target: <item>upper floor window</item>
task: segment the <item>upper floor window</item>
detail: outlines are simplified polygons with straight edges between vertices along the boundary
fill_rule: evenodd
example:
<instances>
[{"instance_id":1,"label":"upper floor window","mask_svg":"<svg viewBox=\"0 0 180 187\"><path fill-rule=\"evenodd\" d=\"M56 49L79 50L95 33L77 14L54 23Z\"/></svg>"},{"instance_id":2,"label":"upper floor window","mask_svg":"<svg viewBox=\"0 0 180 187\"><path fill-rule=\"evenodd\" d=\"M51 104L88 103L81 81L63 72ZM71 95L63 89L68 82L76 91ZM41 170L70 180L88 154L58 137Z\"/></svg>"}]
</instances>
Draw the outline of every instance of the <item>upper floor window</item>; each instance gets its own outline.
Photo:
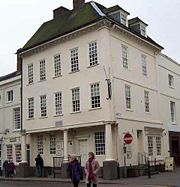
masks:
<instances>
[{"instance_id":1,"label":"upper floor window","mask_svg":"<svg viewBox=\"0 0 180 187\"><path fill-rule=\"evenodd\" d=\"M124 68L128 68L128 47L124 45L122 45L122 56L123 66Z\"/></svg>"},{"instance_id":2,"label":"upper floor window","mask_svg":"<svg viewBox=\"0 0 180 187\"><path fill-rule=\"evenodd\" d=\"M71 72L75 72L79 70L78 54L78 48L74 48L76 49L72 49L71 52Z\"/></svg>"},{"instance_id":3,"label":"upper floor window","mask_svg":"<svg viewBox=\"0 0 180 187\"><path fill-rule=\"evenodd\" d=\"M43 117L47 116L47 112L46 99L46 95L42 95L44 96L40 96L40 103L41 109L40 107L41 111L41 117Z\"/></svg>"},{"instance_id":4,"label":"upper floor window","mask_svg":"<svg viewBox=\"0 0 180 187\"><path fill-rule=\"evenodd\" d=\"M174 85L174 77L172 75L168 74L168 81L169 87L172 87L173 89Z\"/></svg>"},{"instance_id":5,"label":"upper floor window","mask_svg":"<svg viewBox=\"0 0 180 187\"><path fill-rule=\"evenodd\" d=\"M142 74L145 76L147 76L147 67L146 56L145 55L141 55L142 71Z\"/></svg>"},{"instance_id":6,"label":"upper floor window","mask_svg":"<svg viewBox=\"0 0 180 187\"><path fill-rule=\"evenodd\" d=\"M80 89L79 88L76 88L72 89L72 102L73 112L81 111L80 110Z\"/></svg>"},{"instance_id":7,"label":"upper floor window","mask_svg":"<svg viewBox=\"0 0 180 187\"><path fill-rule=\"evenodd\" d=\"M129 109L131 108L131 87L127 85L125 85L125 94L126 104L126 108Z\"/></svg>"},{"instance_id":8,"label":"upper floor window","mask_svg":"<svg viewBox=\"0 0 180 187\"><path fill-rule=\"evenodd\" d=\"M170 101L170 108L171 118L171 122L175 122L175 116L176 118L175 113L175 102L171 101Z\"/></svg>"},{"instance_id":9,"label":"upper floor window","mask_svg":"<svg viewBox=\"0 0 180 187\"><path fill-rule=\"evenodd\" d=\"M95 132L95 143L96 155L105 155L105 134L102 130L102 132Z\"/></svg>"},{"instance_id":10,"label":"upper floor window","mask_svg":"<svg viewBox=\"0 0 180 187\"><path fill-rule=\"evenodd\" d=\"M54 135L50 135L50 154L56 154L56 136Z\"/></svg>"},{"instance_id":11,"label":"upper floor window","mask_svg":"<svg viewBox=\"0 0 180 187\"><path fill-rule=\"evenodd\" d=\"M38 154L43 154L43 136L42 135L38 135L37 138L37 146Z\"/></svg>"},{"instance_id":12,"label":"upper floor window","mask_svg":"<svg viewBox=\"0 0 180 187\"><path fill-rule=\"evenodd\" d=\"M33 82L33 64L29 64L28 67L28 84L32 84Z\"/></svg>"},{"instance_id":13,"label":"upper floor window","mask_svg":"<svg viewBox=\"0 0 180 187\"><path fill-rule=\"evenodd\" d=\"M47 79L46 78L46 65L45 60L41 60L40 63L40 81Z\"/></svg>"},{"instance_id":14,"label":"upper floor window","mask_svg":"<svg viewBox=\"0 0 180 187\"><path fill-rule=\"evenodd\" d=\"M144 91L144 100L145 108L145 112L149 112L149 92L148 91Z\"/></svg>"},{"instance_id":15,"label":"upper floor window","mask_svg":"<svg viewBox=\"0 0 180 187\"><path fill-rule=\"evenodd\" d=\"M21 121L20 111L20 107L16 108L14 108L13 111L13 117L14 125L14 129L20 129Z\"/></svg>"},{"instance_id":16,"label":"upper floor window","mask_svg":"<svg viewBox=\"0 0 180 187\"><path fill-rule=\"evenodd\" d=\"M7 91L7 102L12 102L13 100L13 90L9 90L11 91Z\"/></svg>"},{"instance_id":17,"label":"upper floor window","mask_svg":"<svg viewBox=\"0 0 180 187\"><path fill-rule=\"evenodd\" d=\"M62 93L60 92L56 93L55 94L55 109L56 115L58 115L62 114Z\"/></svg>"},{"instance_id":18,"label":"upper floor window","mask_svg":"<svg viewBox=\"0 0 180 187\"><path fill-rule=\"evenodd\" d=\"M32 97L33 98L28 98L28 118L30 119L34 118L34 98Z\"/></svg>"},{"instance_id":19,"label":"upper floor window","mask_svg":"<svg viewBox=\"0 0 180 187\"><path fill-rule=\"evenodd\" d=\"M21 162L22 158L21 157L21 144L16 144L15 147L15 151L16 161L17 163Z\"/></svg>"},{"instance_id":20,"label":"upper floor window","mask_svg":"<svg viewBox=\"0 0 180 187\"><path fill-rule=\"evenodd\" d=\"M99 108L100 106L100 88L99 83L94 83L96 84L92 84L91 87L91 108Z\"/></svg>"},{"instance_id":21,"label":"upper floor window","mask_svg":"<svg viewBox=\"0 0 180 187\"><path fill-rule=\"evenodd\" d=\"M89 56L90 66L92 66L98 64L97 51L97 42L95 41L90 43L89 44Z\"/></svg>"},{"instance_id":22,"label":"upper floor window","mask_svg":"<svg viewBox=\"0 0 180 187\"><path fill-rule=\"evenodd\" d=\"M59 54L55 56L54 57L54 76L57 77L61 75L61 61L60 54Z\"/></svg>"}]
</instances>

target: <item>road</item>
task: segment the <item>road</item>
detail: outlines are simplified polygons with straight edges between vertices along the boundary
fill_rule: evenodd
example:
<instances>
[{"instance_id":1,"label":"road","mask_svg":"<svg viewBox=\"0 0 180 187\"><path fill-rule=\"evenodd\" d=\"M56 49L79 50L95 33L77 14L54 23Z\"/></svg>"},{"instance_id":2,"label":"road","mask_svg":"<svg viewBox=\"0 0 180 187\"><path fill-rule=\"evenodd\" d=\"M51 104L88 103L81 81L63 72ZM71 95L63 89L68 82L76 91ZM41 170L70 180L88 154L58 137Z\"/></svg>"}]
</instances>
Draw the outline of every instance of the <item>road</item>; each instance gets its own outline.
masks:
<instances>
[{"instance_id":1,"label":"road","mask_svg":"<svg viewBox=\"0 0 180 187\"><path fill-rule=\"evenodd\" d=\"M73 187L72 184L68 183L60 182L41 182L31 181L33 182L25 181L0 181L0 187ZM98 187L159 187L161 186L153 185L129 185L123 184L125 185L115 184L98 184ZM81 187L86 187L86 184L84 183L82 183L78 186Z\"/></svg>"}]
</instances>

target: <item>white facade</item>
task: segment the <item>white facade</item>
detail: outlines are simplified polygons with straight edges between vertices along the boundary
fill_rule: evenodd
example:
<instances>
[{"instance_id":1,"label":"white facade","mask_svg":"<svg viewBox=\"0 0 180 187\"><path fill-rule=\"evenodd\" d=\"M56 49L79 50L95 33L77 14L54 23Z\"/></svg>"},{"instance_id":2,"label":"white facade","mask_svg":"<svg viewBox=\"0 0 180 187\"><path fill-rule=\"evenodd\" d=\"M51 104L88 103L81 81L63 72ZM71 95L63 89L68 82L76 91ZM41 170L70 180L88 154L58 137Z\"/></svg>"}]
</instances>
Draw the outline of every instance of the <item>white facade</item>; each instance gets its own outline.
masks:
<instances>
[{"instance_id":1,"label":"white facade","mask_svg":"<svg viewBox=\"0 0 180 187\"><path fill-rule=\"evenodd\" d=\"M20 134L21 126L21 93L20 95L21 89L20 91L21 85L21 76L17 73L15 76L15 72L13 75L6 79L1 80L0 83L0 122L1 150L1 164L6 159L12 159L15 163L19 163L21 160L21 132Z\"/></svg>"},{"instance_id":2,"label":"white facade","mask_svg":"<svg viewBox=\"0 0 180 187\"><path fill-rule=\"evenodd\" d=\"M87 158L87 153L91 151L95 152L97 159L100 161L101 167L104 160L116 160L120 163L120 167L124 165L123 140L124 134L128 132L132 134L133 138L132 144L127 147L127 165L137 165L140 159L137 155L149 155L153 159L163 160L166 155L167 148L164 140L166 137L163 133L163 125L161 116L159 110L159 97L156 54L160 52L160 49L124 31L117 27L110 30L107 22L106 28L104 24L96 29L91 29L87 32L79 32L76 36L72 35L52 45L39 50L33 49L31 53L27 52L21 54L23 59L23 127L27 133L27 144L30 144L31 166L35 166L34 159L38 153L41 153L44 160L45 166L52 166L52 156L63 156L65 162L69 153L75 153L82 156L82 166ZM100 106L92 108L91 103L91 84L99 84ZM90 67L89 56L89 43L96 41L97 47L97 55L98 63ZM79 88L79 93L80 109L74 113L72 106L72 89ZM75 72L71 72L71 53L72 49L78 49L78 62L79 69ZM54 76L54 56L60 54L61 64L61 75L57 77ZM55 94L61 91L62 107L62 113L56 116L55 105ZM125 86L130 86L130 94L131 106L127 108L125 93ZM127 47L127 58L128 68L123 66L123 61L122 46ZM108 94L107 79L111 82L112 88L112 98L110 99ZM40 81L40 68L45 75L45 79ZM45 61L45 70L40 66L40 62ZM148 146L148 136L152 142L153 146ZM30 115L29 104L33 110L33 117ZM33 82L28 83L32 76L32 65L33 67ZM146 61L142 62L142 56ZM145 92L147 95L145 104ZM29 103L33 97L33 103ZM41 111L43 108L43 118Z\"/></svg>"}]
</instances>

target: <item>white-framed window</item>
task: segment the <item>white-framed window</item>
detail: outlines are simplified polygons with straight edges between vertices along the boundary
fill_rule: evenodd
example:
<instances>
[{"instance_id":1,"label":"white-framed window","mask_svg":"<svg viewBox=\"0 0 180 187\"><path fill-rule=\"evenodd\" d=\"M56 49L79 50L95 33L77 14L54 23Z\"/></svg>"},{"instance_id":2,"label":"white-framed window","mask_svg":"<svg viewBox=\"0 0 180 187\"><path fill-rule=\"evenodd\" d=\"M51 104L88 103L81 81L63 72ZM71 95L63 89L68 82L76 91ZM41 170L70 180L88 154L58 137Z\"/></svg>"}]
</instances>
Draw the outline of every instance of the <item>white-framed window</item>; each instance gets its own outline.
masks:
<instances>
[{"instance_id":1,"label":"white-framed window","mask_svg":"<svg viewBox=\"0 0 180 187\"><path fill-rule=\"evenodd\" d=\"M38 136L37 137L37 148L38 154L43 154L43 137L44 136L40 135Z\"/></svg>"},{"instance_id":2,"label":"white-framed window","mask_svg":"<svg viewBox=\"0 0 180 187\"><path fill-rule=\"evenodd\" d=\"M141 57L142 69L142 74L145 76L147 76L147 60L145 59L147 59L146 55L143 55L142 53Z\"/></svg>"},{"instance_id":3,"label":"white-framed window","mask_svg":"<svg viewBox=\"0 0 180 187\"><path fill-rule=\"evenodd\" d=\"M14 129L20 129L21 123L21 118L20 111L20 107L16 108L14 108L13 111L13 115Z\"/></svg>"},{"instance_id":4,"label":"white-framed window","mask_svg":"<svg viewBox=\"0 0 180 187\"><path fill-rule=\"evenodd\" d=\"M18 163L22 161L21 154L21 144L16 144L15 146L15 150L16 162Z\"/></svg>"},{"instance_id":5,"label":"white-framed window","mask_svg":"<svg viewBox=\"0 0 180 187\"><path fill-rule=\"evenodd\" d=\"M123 67L128 69L128 47L124 45L122 45L122 57Z\"/></svg>"},{"instance_id":6,"label":"white-framed window","mask_svg":"<svg viewBox=\"0 0 180 187\"><path fill-rule=\"evenodd\" d=\"M41 60L40 63L40 81L42 81L46 79L46 65L45 60Z\"/></svg>"},{"instance_id":7,"label":"white-framed window","mask_svg":"<svg viewBox=\"0 0 180 187\"><path fill-rule=\"evenodd\" d=\"M8 144L7 147L7 158L8 160L12 160L13 158L13 149L12 144Z\"/></svg>"},{"instance_id":8,"label":"white-framed window","mask_svg":"<svg viewBox=\"0 0 180 187\"><path fill-rule=\"evenodd\" d=\"M93 108L99 108L101 106L100 101L100 88L99 83L94 83L96 84L92 84L91 87L91 108L95 109Z\"/></svg>"},{"instance_id":9,"label":"white-framed window","mask_svg":"<svg viewBox=\"0 0 180 187\"><path fill-rule=\"evenodd\" d=\"M55 92L55 111L56 115L58 115L62 114L62 93L61 92L57 92L56 94Z\"/></svg>"},{"instance_id":10,"label":"white-framed window","mask_svg":"<svg viewBox=\"0 0 180 187\"><path fill-rule=\"evenodd\" d=\"M146 26L142 24L140 24L140 31L142 36L146 36Z\"/></svg>"},{"instance_id":11,"label":"white-framed window","mask_svg":"<svg viewBox=\"0 0 180 187\"><path fill-rule=\"evenodd\" d=\"M159 136L157 135L148 135L148 156L154 156L152 157L161 156L162 154L162 139L160 135Z\"/></svg>"},{"instance_id":12,"label":"white-framed window","mask_svg":"<svg viewBox=\"0 0 180 187\"><path fill-rule=\"evenodd\" d=\"M174 88L174 77L172 75L168 74L168 81L169 87Z\"/></svg>"},{"instance_id":13,"label":"white-framed window","mask_svg":"<svg viewBox=\"0 0 180 187\"><path fill-rule=\"evenodd\" d=\"M50 154L56 154L56 136L54 135L50 135Z\"/></svg>"},{"instance_id":14,"label":"white-framed window","mask_svg":"<svg viewBox=\"0 0 180 187\"><path fill-rule=\"evenodd\" d=\"M32 84L33 82L33 64L29 64L28 67L28 84Z\"/></svg>"},{"instance_id":15,"label":"white-framed window","mask_svg":"<svg viewBox=\"0 0 180 187\"><path fill-rule=\"evenodd\" d=\"M149 92L148 91L144 91L144 102L145 108L145 112L149 112L150 110L150 105L149 96Z\"/></svg>"},{"instance_id":16,"label":"white-framed window","mask_svg":"<svg viewBox=\"0 0 180 187\"><path fill-rule=\"evenodd\" d=\"M7 102L12 102L13 100L13 90L9 90L11 91L7 91Z\"/></svg>"},{"instance_id":17,"label":"white-framed window","mask_svg":"<svg viewBox=\"0 0 180 187\"><path fill-rule=\"evenodd\" d=\"M56 77L61 76L61 58L60 54L56 55L54 57L54 76Z\"/></svg>"},{"instance_id":18,"label":"white-framed window","mask_svg":"<svg viewBox=\"0 0 180 187\"><path fill-rule=\"evenodd\" d=\"M72 89L72 106L73 112L81 111L80 110L80 89L79 88L76 88Z\"/></svg>"},{"instance_id":19,"label":"white-framed window","mask_svg":"<svg viewBox=\"0 0 180 187\"><path fill-rule=\"evenodd\" d=\"M126 107L127 109L131 109L131 86L127 85L125 85L125 93Z\"/></svg>"},{"instance_id":20,"label":"white-framed window","mask_svg":"<svg viewBox=\"0 0 180 187\"><path fill-rule=\"evenodd\" d=\"M95 132L95 149L96 155L105 155L105 134L102 130L101 132Z\"/></svg>"},{"instance_id":21,"label":"white-framed window","mask_svg":"<svg viewBox=\"0 0 180 187\"><path fill-rule=\"evenodd\" d=\"M71 72L75 72L79 70L79 64L78 60L79 62L78 57L78 48L73 48L75 49L71 49Z\"/></svg>"},{"instance_id":22,"label":"white-framed window","mask_svg":"<svg viewBox=\"0 0 180 187\"><path fill-rule=\"evenodd\" d=\"M162 149L161 146L162 146L161 143L161 137L159 136L154 137L156 138L156 150L157 156L160 156L161 154Z\"/></svg>"},{"instance_id":23,"label":"white-framed window","mask_svg":"<svg viewBox=\"0 0 180 187\"><path fill-rule=\"evenodd\" d=\"M127 16L125 14L121 13L120 15L121 19L121 24L125 25L126 27L126 22Z\"/></svg>"},{"instance_id":24,"label":"white-framed window","mask_svg":"<svg viewBox=\"0 0 180 187\"><path fill-rule=\"evenodd\" d=\"M42 95L41 97L40 95L40 105L41 117L43 117L47 116L47 112L46 99L46 95Z\"/></svg>"},{"instance_id":25,"label":"white-framed window","mask_svg":"<svg viewBox=\"0 0 180 187\"><path fill-rule=\"evenodd\" d=\"M95 41L91 42L89 44L89 56L90 66L92 66L98 64L97 48L97 42Z\"/></svg>"},{"instance_id":26,"label":"white-framed window","mask_svg":"<svg viewBox=\"0 0 180 187\"><path fill-rule=\"evenodd\" d=\"M153 156L153 136L148 136L148 154L149 156Z\"/></svg>"},{"instance_id":27,"label":"white-framed window","mask_svg":"<svg viewBox=\"0 0 180 187\"><path fill-rule=\"evenodd\" d=\"M175 102L171 101L170 102L170 108L171 122L175 123L173 122L175 122L176 114L175 106Z\"/></svg>"},{"instance_id":28,"label":"white-framed window","mask_svg":"<svg viewBox=\"0 0 180 187\"><path fill-rule=\"evenodd\" d=\"M32 97L33 98L28 98L28 117L29 119L33 119L34 117L34 98Z\"/></svg>"}]
</instances>

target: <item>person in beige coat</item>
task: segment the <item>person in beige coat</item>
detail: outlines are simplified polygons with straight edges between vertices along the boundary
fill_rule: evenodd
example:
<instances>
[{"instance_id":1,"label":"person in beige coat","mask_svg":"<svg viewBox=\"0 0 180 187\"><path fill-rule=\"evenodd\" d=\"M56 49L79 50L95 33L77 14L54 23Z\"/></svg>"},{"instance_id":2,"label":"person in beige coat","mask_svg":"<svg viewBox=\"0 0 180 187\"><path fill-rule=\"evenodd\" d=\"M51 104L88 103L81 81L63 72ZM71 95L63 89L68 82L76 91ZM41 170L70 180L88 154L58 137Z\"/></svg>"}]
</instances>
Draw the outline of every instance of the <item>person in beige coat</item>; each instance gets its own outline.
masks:
<instances>
[{"instance_id":1,"label":"person in beige coat","mask_svg":"<svg viewBox=\"0 0 180 187\"><path fill-rule=\"evenodd\" d=\"M93 184L93 187L97 187L98 179L98 172L100 168L98 161L95 158L95 156L93 152L89 152L88 154L89 158L86 162L85 166L84 170L85 168L86 179L87 187L88 187L92 186L90 185Z\"/></svg>"}]
</instances>

